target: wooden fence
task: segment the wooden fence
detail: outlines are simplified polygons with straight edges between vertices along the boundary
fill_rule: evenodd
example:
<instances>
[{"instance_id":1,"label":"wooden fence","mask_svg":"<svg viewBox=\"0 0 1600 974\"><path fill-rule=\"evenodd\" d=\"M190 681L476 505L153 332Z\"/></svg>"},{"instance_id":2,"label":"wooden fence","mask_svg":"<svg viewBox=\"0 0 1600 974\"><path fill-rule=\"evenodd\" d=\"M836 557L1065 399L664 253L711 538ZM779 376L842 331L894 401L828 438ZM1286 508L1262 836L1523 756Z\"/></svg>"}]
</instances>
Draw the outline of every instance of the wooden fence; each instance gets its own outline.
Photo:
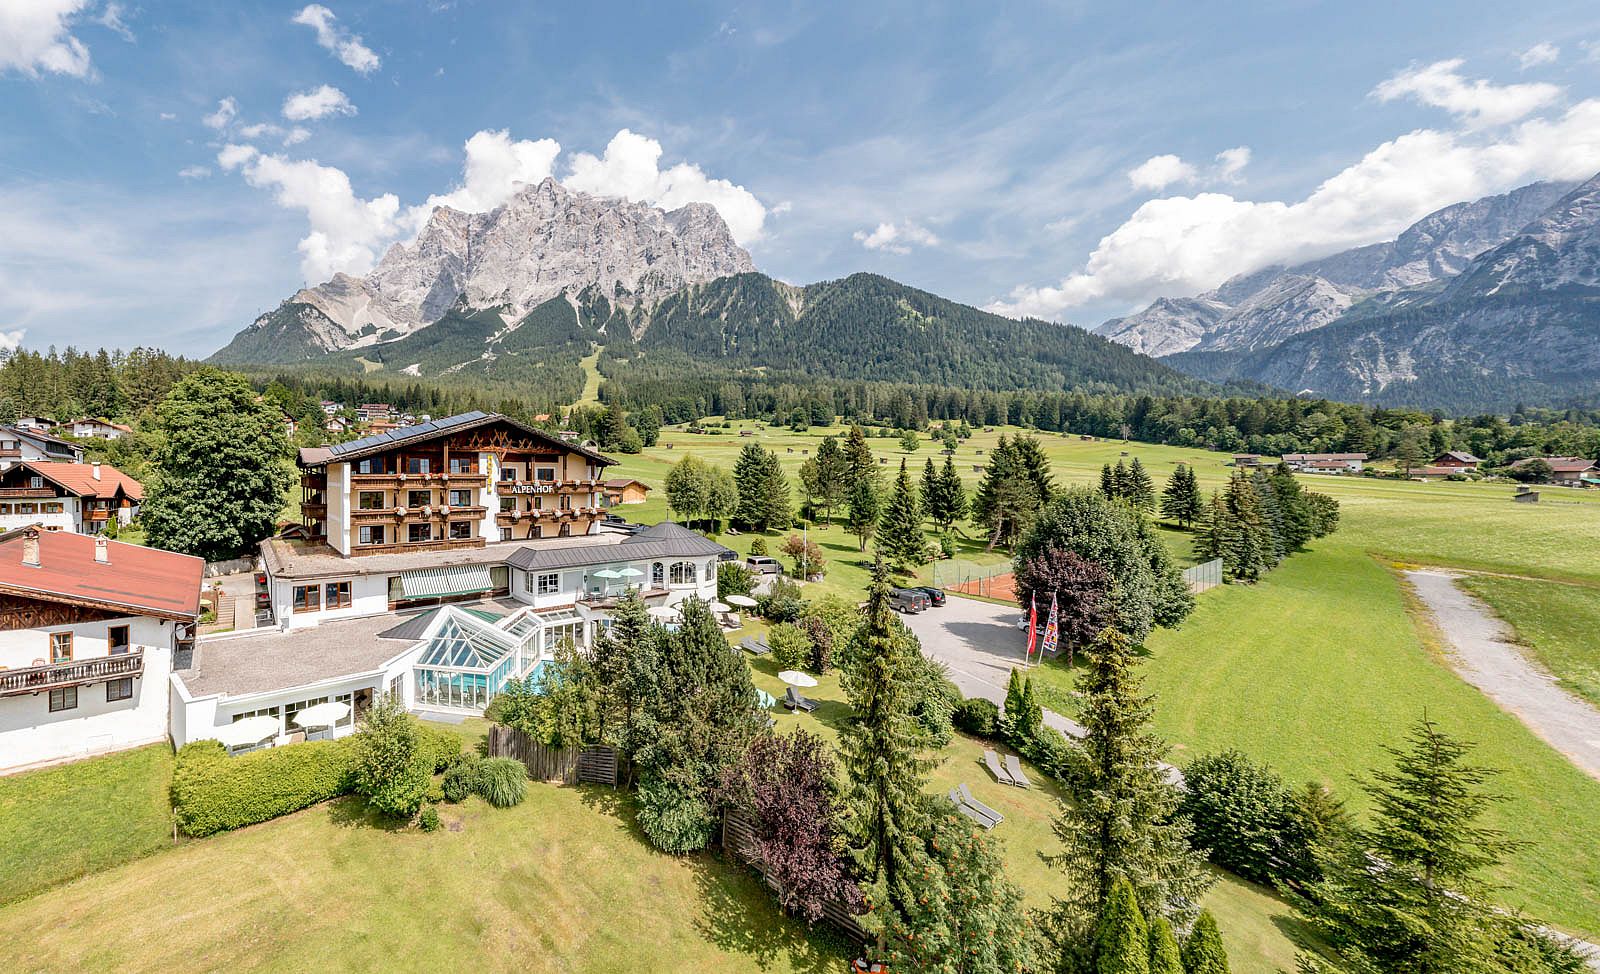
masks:
<instances>
[{"instance_id":1,"label":"wooden fence","mask_svg":"<svg viewBox=\"0 0 1600 974\"><path fill-rule=\"evenodd\" d=\"M755 845L757 821L751 813L742 809L730 808L723 812L721 843L724 849L756 870L775 893L782 893L779 885L763 871ZM857 918L843 902L829 900L823 904L823 918L858 943L866 943L871 939L866 930L862 928Z\"/></svg>"},{"instance_id":2,"label":"wooden fence","mask_svg":"<svg viewBox=\"0 0 1600 974\"><path fill-rule=\"evenodd\" d=\"M548 747L515 729L496 724L489 728L489 755L495 757L512 757L525 765L531 778L543 781L560 781L567 784L588 783L617 787L620 780L620 763L615 749L604 745L558 749Z\"/></svg>"}]
</instances>

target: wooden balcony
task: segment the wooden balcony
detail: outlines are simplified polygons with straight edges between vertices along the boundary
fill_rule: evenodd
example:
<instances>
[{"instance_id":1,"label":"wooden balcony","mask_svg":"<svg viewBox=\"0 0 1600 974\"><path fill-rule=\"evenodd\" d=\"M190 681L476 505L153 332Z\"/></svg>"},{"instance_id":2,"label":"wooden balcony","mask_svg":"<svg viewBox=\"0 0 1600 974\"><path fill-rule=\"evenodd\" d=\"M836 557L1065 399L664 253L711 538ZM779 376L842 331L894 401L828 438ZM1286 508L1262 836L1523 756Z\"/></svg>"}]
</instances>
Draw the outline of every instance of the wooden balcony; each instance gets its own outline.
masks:
<instances>
[{"instance_id":1,"label":"wooden balcony","mask_svg":"<svg viewBox=\"0 0 1600 974\"><path fill-rule=\"evenodd\" d=\"M387 473L380 474L352 473L350 479L352 489L394 489L421 488L433 486L455 488L482 488L488 485L487 473L477 472L458 473L442 472L433 472L425 474Z\"/></svg>"},{"instance_id":2,"label":"wooden balcony","mask_svg":"<svg viewBox=\"0 0 1600 974\"><path fill-rule=\"evenodd\" d=\"M83 516L86 521L92 522L105 521L109 520L112 512L105 509L91 509L83 512Z\"/></svg>"},{"instance_id":3,"label":"wooden balcony","mask_svg":"<svg viewBox=\"0 0 1600 974\"><path fill-rule=\"evenodd\" d=\"M524 521L538 521L552 523L580 518L597 517L602 513L602 509L597 507L585 507L562 510L558 509L551 509L528 511L498 512L496 516L496 524L503 527L513 526Z\"/></svg>"},{"instance_id":4,"label":"wooden balcony","mask_svg":"<svg viewBox=\"0 0 1600 974\"><path fill-rule=\"evenodd\" d=\"M53 487L41 486L42 487L0 488L0 498L21 498L54 499L56 495Z\"/></svg>"},{"instance_id":5,"label":"wooden balcony","mask_svg":"<svg viewBox=\"0 0 1600 974\"><path fill-rule=\"evenodd\" d=\"M302 488L310 490L321 490L326 489L327 483L327 479L325 474L304 474L301 478L301 484Z\"/></svg>"},{"instance_id":6,"label":"wooden balcony","mask_svg":"<svg viewBox=\"0 0 1600 974\"><path fill-rule=\"evenodd\" d=\"M484 547L487 539L479 537L468 539L441 539L422 542L402 542L377 545L355 545L351 550L353 555L385 554L460 549Z\"/></svg>"},{"instance_id":7,"label":"wooden balcony","mask_svg":"<svg viewBox=\"0 0 1600 974\"><path fill-rule=\"evenodd\" d=\"M302 502L301 507L302 517L307 519L322 520L326 518L327 504L322 502Z\"/></svg>"},{"instance_id":8,"label":"wooden balcony","mask_svg":"<svg viewBox=\"0 0 1600 974\"><path fill-rule=\"evenodd\" d=\"M37 693L59 688L101 683L116 679L141 676L143 671L143 653L138 651L85 660L5 670L0 670L0 697L31 693Z\"/></svg>"},{"instance_id":9,"label":"wooden balcony","mask_svg":"<svg viewBox=\"0 0 1600 974\"><path fill-rule=\"evenodd\" d=\"M601 490L603 481L596 479L585 479L581 480L547 481L503 480L495 483L496 493L500 496L512 496L584 493Z\"/></svg>"}]
</instances>

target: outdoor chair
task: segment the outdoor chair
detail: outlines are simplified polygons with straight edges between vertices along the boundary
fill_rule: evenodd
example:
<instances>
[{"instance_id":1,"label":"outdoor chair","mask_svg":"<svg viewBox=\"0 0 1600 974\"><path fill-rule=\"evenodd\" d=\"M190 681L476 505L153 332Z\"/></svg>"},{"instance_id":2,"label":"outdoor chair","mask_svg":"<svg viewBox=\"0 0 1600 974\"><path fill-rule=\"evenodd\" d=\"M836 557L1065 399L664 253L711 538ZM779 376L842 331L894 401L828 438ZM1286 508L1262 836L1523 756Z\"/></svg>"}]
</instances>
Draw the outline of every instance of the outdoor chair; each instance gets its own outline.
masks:
<instances>
[{"instance_id":1,"label":"outdoor chair","mask_svg":"<svg viewBox=\"0 0 1600 974\"><path fill-rule=\"evenodd\" d=\"M993 824L997 825L1004 820L1002 814L973 797L967 784L963 782L957 786L963 804L971 809L979 815L991 820Z\"/></svg>"},{"instance_id":2,"label":"outdoor chair","mask_svg":"<svg viewBox=\"0 0 1600 974\"><path fill-rule=\"evenodd\" d=\"M952 788L948 796L959 812L987 830L994 828L994 823L984 817L968 806L963 803L957 790Z\"/></svg>"},{"instance_id":3,"label":"outdoor chair","mask_svg":"<svg viewBox=\"0 0 1600 974\"><path fill-rule=\"evenodd\" d=\"M997 782L1010 785L1016 784L1009 772L1002 766L996 753L993 749L985 748L983 760L990 773Z\"/></svg>"},{"instance_id":4,"label":"outdoor chair","mask_svg":"<svg viewBox=\"0 0 1600 974\"><path fill-rule=\"evenodd\" d=\"M1022 788L1031 788L1031 783L1022 770L1019 758L1015 755L1007 754L1005 758L1005 765L1012 779L1012 783Z\"/></svg>"},{"instance_id":5,"label":"outdoor chair","mask_svg":"<svg viewBox=\"0 0 1600 974\"><path fill-rule=\"evenodd\" d=\"M770 646L762 640L756 637L746 637L741 640L740 645L741 648L755 655L764 655L770 653Z\"/></svg>"},{"instance_id":6,"label":"outdoor chair","mask_svg":"<svg viewBox=\"0 0 1600 974\"><path fill-rule=\"evenodd\" d=\"M798 693L792 686L786 689L785 704L790 710L802 710L809 713L817 710L817 704L813 701Z\"/></svg>"}]
</instances>

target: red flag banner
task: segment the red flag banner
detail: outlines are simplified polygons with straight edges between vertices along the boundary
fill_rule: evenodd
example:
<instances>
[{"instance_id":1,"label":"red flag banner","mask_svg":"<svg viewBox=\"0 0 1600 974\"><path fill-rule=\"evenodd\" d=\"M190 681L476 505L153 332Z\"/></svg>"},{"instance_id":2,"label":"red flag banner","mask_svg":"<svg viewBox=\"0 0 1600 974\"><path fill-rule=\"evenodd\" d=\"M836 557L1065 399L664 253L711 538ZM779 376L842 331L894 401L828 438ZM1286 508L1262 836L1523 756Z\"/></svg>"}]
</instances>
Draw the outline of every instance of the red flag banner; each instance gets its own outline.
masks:
<instances>
[{"instance_id":1,"label":"red flag banner","mask_svg":"<svg viewBox=\"0 0 1600 974\"><path fill-rule=\"evenodd\" d=\"M1027 644L1025 654L1025 662L1030 659L1035 649L1037 640L1037 610L1036 597L1030 600L1030 608L1028 618Z\"/></svg>"},{"instance_id":2,"label":"red flag banner","mask_svg":"<svg viewBox=\"0 0 1600 974\"><path fill-rule=\"evenodd\" d=\"M1058 611L1056 599L1053 594L1052 602L1040 650L1041 656L1056 652L1059 637L1058 618Z\"/></svg>"}]
</instances>

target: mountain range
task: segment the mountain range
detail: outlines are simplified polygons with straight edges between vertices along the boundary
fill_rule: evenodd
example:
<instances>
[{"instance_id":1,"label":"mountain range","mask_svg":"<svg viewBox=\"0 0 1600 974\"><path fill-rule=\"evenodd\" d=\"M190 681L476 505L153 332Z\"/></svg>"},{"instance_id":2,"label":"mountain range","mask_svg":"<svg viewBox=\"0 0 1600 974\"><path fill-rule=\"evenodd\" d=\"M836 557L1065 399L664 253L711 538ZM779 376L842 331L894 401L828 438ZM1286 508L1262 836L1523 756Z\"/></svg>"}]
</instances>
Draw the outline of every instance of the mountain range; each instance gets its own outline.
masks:
<instances>
[{"instance_id":1,"label":"mountain range","mask_svg":"<svg viewBox=\"0 0 1600 974\"><path fill-rule=\"evenodd\" d=\"M1134 315L1107 321L1096 332L1212 382L1245 379L1300 393L1349 400L1456 410L1502 409L1517 401L1566 403L1600 396L1600 306L1596 278L1600 268L1600 180L1599 176L1584 183L1538 183L1496 196L1453 205L1426 216L1392 241L1354 249L1293 267L1272 267L1234 278L1213 291L1190 298L1160 299Z\"/></svg>"}]
</instances>

